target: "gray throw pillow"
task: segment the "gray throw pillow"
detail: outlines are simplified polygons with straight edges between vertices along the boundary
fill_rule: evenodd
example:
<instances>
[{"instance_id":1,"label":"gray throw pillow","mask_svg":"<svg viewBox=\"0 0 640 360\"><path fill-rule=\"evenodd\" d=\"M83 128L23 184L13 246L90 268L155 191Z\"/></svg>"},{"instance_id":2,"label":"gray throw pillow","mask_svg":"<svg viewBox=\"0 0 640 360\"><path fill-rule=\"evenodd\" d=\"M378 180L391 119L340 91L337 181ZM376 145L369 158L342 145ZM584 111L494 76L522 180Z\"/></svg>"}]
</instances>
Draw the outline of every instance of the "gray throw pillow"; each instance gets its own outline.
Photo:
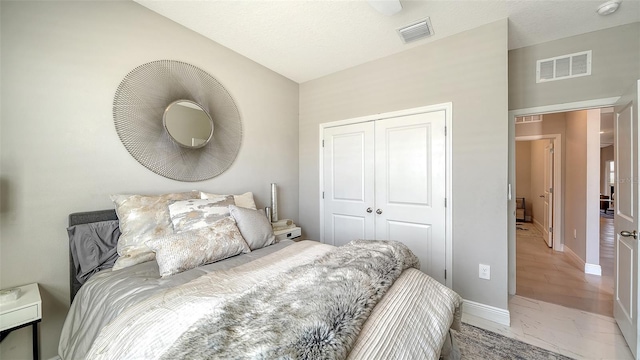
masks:
<instances>
[{"instance_id":1,"label":"gray throw pillow","mask_svg":"<svg viewBox=\"0 0 640 360\"><path fill-rule=\"evenodd\" d=\"M76 279L82 284L88 280L95 273L104 269L112 268L118 256L117 251L117 243L121 234L118 220L105 221L83 224L72 226L67 229L70 242L70 250L75 266Z\"/></svg>"},{"instance_id":2,"label":"gray throw pillow","mask_svg":"<svg viewBox=\"0 0 640 360\"><path fill-rule=\"evenodd\" d=\"M230 213L236 221L236 223L243 237L251 250L259 249L266 246L272 245L276 241L271 224L262 210L256 210L230 205L229 207Z\"/></svg>"}]
</instances>

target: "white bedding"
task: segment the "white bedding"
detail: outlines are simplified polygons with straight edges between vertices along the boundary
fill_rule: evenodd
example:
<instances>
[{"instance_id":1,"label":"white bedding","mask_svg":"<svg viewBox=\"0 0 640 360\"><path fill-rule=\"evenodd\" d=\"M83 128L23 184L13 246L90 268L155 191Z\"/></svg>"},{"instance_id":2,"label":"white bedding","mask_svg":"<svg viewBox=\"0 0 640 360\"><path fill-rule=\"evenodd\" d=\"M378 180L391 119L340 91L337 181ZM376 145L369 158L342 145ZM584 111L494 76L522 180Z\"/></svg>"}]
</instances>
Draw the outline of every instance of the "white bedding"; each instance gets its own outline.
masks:
<instances>
[{"instance_id":1,"label":"white bedding","mask_svg":"<svg viewBox=\"0 0 640 360\"><path fill-rule=\"evenodd\" d=\"M157 279L150 279L141 286L143 295L139 295L130 287L126 290L118 289L127 281L125 273L98 274L81 289L64 326L59 351L63 359L89 358L94 359L122 359L159 358L180 335L204 313L214 311L221 302L256 285L266 282L272 277L293 267L311 262L334 247L310 241L304 241L288 246L283 245L268 247L271 253L250 262L238 261L237 266L222 266L214 271L199 270L181 279L173 279L159 285ZM398 279L374 309L349 355L349 359L437 359L450 327L459 323L461 298L452 291L415 269L408 269Z\"/></svg>"}]
</instances>

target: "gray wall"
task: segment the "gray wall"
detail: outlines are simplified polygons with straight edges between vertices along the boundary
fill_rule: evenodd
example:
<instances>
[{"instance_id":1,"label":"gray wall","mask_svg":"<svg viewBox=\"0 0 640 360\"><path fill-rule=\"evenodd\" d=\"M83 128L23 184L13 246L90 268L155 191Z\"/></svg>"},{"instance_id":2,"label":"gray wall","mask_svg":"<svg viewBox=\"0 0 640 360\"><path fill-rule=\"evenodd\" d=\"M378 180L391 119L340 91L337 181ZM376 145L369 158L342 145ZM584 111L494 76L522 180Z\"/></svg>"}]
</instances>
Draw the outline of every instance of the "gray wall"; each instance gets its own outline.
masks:
<instances>
[{"instance_id":1,"label":"gray wall","mask_svg":"<svg viewBox=\"0 0 640 360\"><path fill-rule=\"evenodd\" d=\"M509 51L509 109L522 109L532 107L581 101L619 96L627 88L632 85L634 79L640 78L640 22L580 35L523 48ZM536 84L536 60L543 59L587 50L592 50L592 75L566 80L554 81Z\"/></svg>"},{"instance_id":2,"label":"gray wall","mask_svg":"<svg viewBox=\"0 0 640 360\"><path fill-rule=\"evenodd\" d=\"M466 299L507 310L507 91L507 19L494 23L308 82L300 84L300 220L308 237L319 239L319 124L344 119L453 101L453 124L451 130L453 145L453 288ZM478 279L478 263L491 265L491 281Z\"/></svg>"},{"instance_id":3,"label":"gray wall","mask_svg":"<svg viewBox=\"0 0 640 360\"><path fill-rule=\"evenodd\" d=\"M112 208L109 193L160 193L198 189L219 193L254 192L259 207L269 204L269 183L278 182L281 216L298 220L298 85L291 81L133 2L2 2L1 6L1 148L0 177L2 193L0 220L0 284L2 288L38 282L42 293L43 319L41 326L42 357L47 360L56 354L59 335L68 307L68 242L66 233L67 215L72 212ZM181 60L202 68L221 82L235 99L243 120L243 139L238 158L226 173L208 181L193 183L176 182L152 173L131 157L119 140L112 119L112 103L116 88L125 75L138 65L160 59ZM30 328L11 333L0 345L0 359L30 358Z\"/></svg>"}]
</instances>

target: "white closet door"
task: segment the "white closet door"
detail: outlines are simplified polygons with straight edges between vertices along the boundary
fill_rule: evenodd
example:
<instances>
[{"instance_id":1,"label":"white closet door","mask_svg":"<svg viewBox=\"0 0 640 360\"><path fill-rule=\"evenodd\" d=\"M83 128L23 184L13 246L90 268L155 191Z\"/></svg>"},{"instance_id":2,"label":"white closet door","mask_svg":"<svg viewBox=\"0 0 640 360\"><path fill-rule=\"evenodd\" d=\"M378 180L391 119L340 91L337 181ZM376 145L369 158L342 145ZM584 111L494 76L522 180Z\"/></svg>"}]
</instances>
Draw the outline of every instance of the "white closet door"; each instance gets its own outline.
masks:
<instances>
[{"instance_id":1,"label":"white closet door","mask_svg":"<svg viewBox=\"0 0 640 360\"><path fill-rule=\"evenodd\" d=\"M376 204L375 209L376 239L385 240L397 240L406 244L420 259L422 271L444 284L446 267L445 210L446 167L445 158L445 111L432 112L375 121L375 168Z\"/></svg>"},{"instance_id":2,"label":"white closet door","mask_svg":"<svg viewBox=\"0 0 640 360\"><path fill-rule=\"evenodd\" d=\"M372 122L349 125L324 129L323 177L324 187L324 243L340 246L345 244L354 239L375 239L374 213L366 210L373 211L374 203L374 126Z\"/></svg>"}]
</instances>

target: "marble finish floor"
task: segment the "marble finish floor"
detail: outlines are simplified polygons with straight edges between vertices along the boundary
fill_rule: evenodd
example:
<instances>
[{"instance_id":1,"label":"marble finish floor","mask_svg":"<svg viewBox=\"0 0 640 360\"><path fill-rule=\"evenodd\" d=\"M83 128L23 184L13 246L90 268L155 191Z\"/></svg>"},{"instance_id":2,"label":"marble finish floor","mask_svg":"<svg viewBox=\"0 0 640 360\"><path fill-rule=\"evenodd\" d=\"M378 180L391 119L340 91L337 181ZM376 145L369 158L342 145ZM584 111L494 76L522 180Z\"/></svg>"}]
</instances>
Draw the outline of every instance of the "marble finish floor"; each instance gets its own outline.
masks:
<instances>
[{"instance_id":1,"label":"marble finish floor","mask_svg":"<svg viewBox=\"0 0 640 360\"><path fill-rule=\"evenodd\" d=\"M511 326L502 325L470 315L464 314L462 320L466 323L558 353L576 359L607 359L624 360L634 358L613 318L584 311L523 297L517 295L510 298L509 303Z\"/></svg>"}]
</instances>

